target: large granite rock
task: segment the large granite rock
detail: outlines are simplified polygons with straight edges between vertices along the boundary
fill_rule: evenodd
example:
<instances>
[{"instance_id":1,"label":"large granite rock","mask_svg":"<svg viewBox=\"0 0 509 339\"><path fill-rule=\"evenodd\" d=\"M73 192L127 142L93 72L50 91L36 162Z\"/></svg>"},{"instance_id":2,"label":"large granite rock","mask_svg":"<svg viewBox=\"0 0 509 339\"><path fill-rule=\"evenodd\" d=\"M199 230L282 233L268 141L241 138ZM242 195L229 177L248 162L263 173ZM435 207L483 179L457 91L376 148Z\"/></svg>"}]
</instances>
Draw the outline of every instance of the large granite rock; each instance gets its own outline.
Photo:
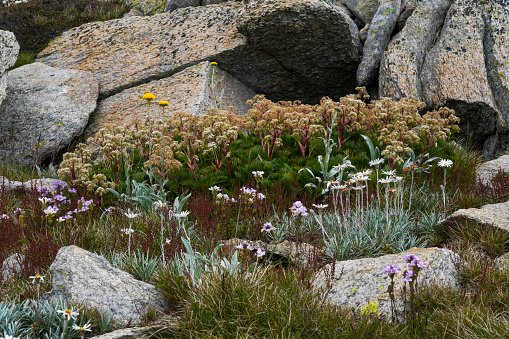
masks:
<instances>
[{"instance_id":1,"label":"large granite rock","mask_svg":"<svg viewBox=\"0 0 509 339\"><path fill-rule=\"evenodd\" d=\"M415 10L400 34L396 36L388 51L380 69L380 96L419 98L431 109L444 106L454 109L461 120L460 125L463 136L470 138L474 145L482 147L485 157L492 158L503 152L509 145L507 123L509 116L509 28L509 2L505 0L428 0L422 2ZM440 22L446 9L448 13L442 26Z\"/></svg>"},{"instance_id":2,"label":"large granite rock","mask_svg":"<svg viewBox=\"0 0 509 339\"><path fill-rule=\"evenodd\" d=\"M39 60L51 66L91 71L99 83L101 99L126 89L170 76L186 68L204 61L217 61L222 69L258 93L263 93L273 100L288 100L317 101L326 95L335 98L354 91L355 83L355 72L360 61L360 45L357 27L341 6L333 6L319 0L263 0L246 3L229 2L217 5L184 8L172 12L146 17L131 17L103 22L90 23L67 31L52 42L39 56Z\"/></svg>"},{"instance_id":3,"label":"large granite rock","mask_svg":"<svg viewBox=\"0 0 509 339\"><path fill-rule=\"evenodd\" d=\"M448 233L450 229L454 229L458 227L489 227L498 229L507 232L509 235L509 201L502 203L485 205L478 209L478 208L461 209L456 211L445 219L437 223L435 230L440 233Z\"/></svg>"},{"instance_id":4,"label":"large granite rock","mask_svg":"<svg viewBox=\"0 0 509 339\"><path fill-rule=\"evenodd\" d=\"M40 190L38 189L46 190L50 192L55 193L54 185L56 182L60 183L64 182L62 180L50 178L32 179L22 182L11 180L3 176L0 176L0 192L4 190L8 191L13 190L23 190L27 191L34 190Z\"/></svg>"},{"instance_id":5,"label":"large granite rock","mask_svg":"<svg viewBox=\"0 0 509 339\"><path fill-rule=\"evenodd\" d=\"M378 0L341 0L350 11L359 19L365 24L369 24L373 18L378 8Z\"/></svg>"},{"instance_id":6,"label":"large granite rock","mask_svg":"<svg viewBox=\"0 0 509 339\"><path fill-rule=\"evenodd\" d=\"M167 117L171 114L170 111L182 111L197 115L202 115L210 108L216 108L216 104L222 108L233 106L237 107L238 112L244 114L248 111L246 101L253 98L255 93L218 66L212 66L206 61L197 65L189 67L167 78L152 81L146 84L127 89L117 94L100 101L84 133L84 137L89 137L106 124L113 123L127 125L131 123L132 119L145 117L147 113L145 100L140 100L144 93L150 92L156 96L156 103L161 100L169 101L169 105L166 111ZM157 107L153 107L151 115L161 117L161 110Z\"/></svg>"},{"instance_id":7,"label":"large granite rock","mask_svg":"<svg viewBox=\"0 0 509 339\"><path fill-rule=\"evenodd\" d=\"M11 32L0 30L0 105L4 99L6 95L7 77L6 73L9 68L16 62L20 47L16 39L14 34Z\"/></svg>"},{"instance_id":8,"label":"large granite rock","mask_svg":"<svg viewBox=\"0 0 509 339\"><path fill-rule=\"evenodd\" d=\"M482 163L477 170L477 178L483 182L490 180L501 171L509 173L509 155L504 155L496 159Z\"/></svg>"},{"instance_id":9,"label":"large granite rock","mask_svg":"<svg viewBox=\"0 0 509 339\"><path fill-rule=\"evenodd\" d=\"M91 337L91 339L140 339L161 338L163 334L165 334L166 327L159 325L155 326L139 327L119 329L102 335Z\"/></svg>"},{"instance_id":10,"label":"large granite rock","mask_svg":"<svg viewBox=\"0 0 509 339\"><path fill-rule=\"evenodd\" d=\"M422 95L421 77L422 67L426 54L432 47L437 35L441 28L448 10L453 0L424 0L407 21L403 29L392 40L382 58L380 66L379 86L380 96L385 97L390 97L396 100L406 97L421 101L423 100Z\"/></svg>"},{"instance_id":11,"label":"large granite rock","mask_svg":"<svg viewBox=\"0 0 509 339\"><path fill-rule=\"evenodd\" d=\"M407 20L413 13L421 4L426 2L428 0L402 0L402 10L400 16L398 17L397 26L398 30L402 30L405 25Z\"/></svg>"},{"instance_id":12,"label":"large granite rock","mask_svg":"<svg viewBox=\"0 0 509 339\"><path fill-rule=\"evenodd\" d=\"M391 316L390 300L387 288L391 281L388 275L383 273L383 268L388 265L396 265L403 271L395 276L395 285L394 289L398 311L400 312L404 309L401 299L401 291L404 283L402 274L406 267L406 263L403 258L407 254L412 254L420 258L428 266L419 273L418 282L419 286L437 284L444 287L456 287L460 285L457 279L457 271L454 265L454 260L459 260L458 256L450 250L439 248L414 248L402 253L387 255L381 257L360 259L337 262L334 269L334 278L339 280L332 281L332 287L326 299L333 304L350 307L360 311L369 304L377 306L377 313ZM322 271L316 278L315 287L319 290L326 286L326 276ZM324 268L330 271L332 263Z\"/></svg>"},{"instance_id":13,"label":"large granite rock","mask_svg":"<svg viewBox=\"0 0 509 339\"><path fill-rule=\"evenodd\" d=\"M72 245L60 249L50 268L53 290L43 295L42 299L50 301L60 297L70 301L109 312L113 315L112 319L120 326L130 325L134 326L139 325L144 312L150 309L163 311L166 306L162 295L157 291L153 285L137 280L131 275L119 269L113 267L102 257L91 253L76 246Z\"/></svg>"},{"instance_id":14,"label":"large granite rock","mask_svg":"<svg viewBox=\"0 0 509 339\"><path fill-rule=\"evenodd\" d=\"M91 73L74 70L67 70L51 67L41 63L34 63L14 69L8 73L7 97L0 107L0 115L2 119L0 123L0 159L4 160L16 155L12 160L28 166L39 163L53 153L65 147L76 137L82 134L90 115L95 110L98 94L98 86Z\"/></svg>"},{"instance_id":15,"label":"large granite rock","mask_svg":"<svg viewBox=\"0 0 509 339\"><path fill-rule=\"evenodd\" d=\"M22 265L25 260L25 256L22 254L16 253L11 255L2 262L1 269L1 276L2 280L0 281L5 282L10 279L20 274L22 269Z\"/></svg>"},{"instance_id":16,"label":"large granite rock","mask_svg":"<svg viewBox=\"0 0 509 339\"><path fill-rule=\"evenodd\" d=\"M361 86L369 85L374 79L379 67L382 56L387 47L392 33L395 27L402 8L402 0L379 0L379 6L370 24L366 40L364 46L362 60L357 71L357 84Z\"/></svg>"},{"instance_id":17,"label":"large granite rock","mask_svg":"<svg viewBox=\"0 0 509 339\"><path fill-rule=\"evenodd\" d=\"M249 245L253 247L252 253L255 253L259 249L266 251L265 258L271 258L274 262L279 260L288 264L305 268L309 263L312 258L315 259L323 255L323 251L319 250L310 244L304 243L297 243L286 240L280 243L266 243L260 240L254 241L234 238L223 242L225 246L233 248L242 244L243 249L247 250Z\"/></svg>"}]
</instances>

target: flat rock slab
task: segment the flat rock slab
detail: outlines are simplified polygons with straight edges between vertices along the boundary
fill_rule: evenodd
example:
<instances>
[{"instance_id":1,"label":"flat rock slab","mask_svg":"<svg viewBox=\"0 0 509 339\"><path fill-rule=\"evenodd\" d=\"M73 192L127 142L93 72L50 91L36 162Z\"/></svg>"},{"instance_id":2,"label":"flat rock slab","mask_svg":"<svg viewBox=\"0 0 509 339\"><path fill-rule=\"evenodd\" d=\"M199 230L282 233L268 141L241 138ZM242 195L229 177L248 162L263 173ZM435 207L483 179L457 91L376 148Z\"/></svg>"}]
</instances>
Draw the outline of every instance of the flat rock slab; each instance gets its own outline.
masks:
<instances>
[{"instance_id":1,"label":"flat rock slab","mask_svg":"<svg viewBox=\"0 0 509 339\"><path fill-rule=\"evenodd\" d=\"M229 106L236 106L239 113L244 114L248 112L247 100L252 99L255 93L244 85L217 66L211 66L208 61L189 67L167 78L152 81L146 84L127 89L117 94L100 101L96 110L92 116L84 134L88 138L101 128L108 124L115 124L130 125L135 118L144 119L147 115L146 101L140 98L147 92L154 94L156 98L151 109L151 115L157 119L161 117L161 109L156 105L159 100L169 101L169 106L165 109L166 117L170 116L172 111L182 111L196 115L203 115L209 108L215 108L216 104L223 109Z\"/></svg>"},{"instance_id":2,"label":"flat rock slab","mask_svg":"<svg viewBox=\"0 0 509 339\"><path fill-rule=\"evenodd\" d=\"M509 173L509 155L505 155L493 160L485 162L486 163L481 164L477 171L477 178L484 182L490 180L501 171Z\"/></svg>"},{"instance_id":3,"label":"flat rock slab","mask_svg":"<svg viewBox=\"0 0 509 339\"><path fill-rule=\"evenodd\" d=\"M327 296L327 300L332 304L354 308L360 311L370 303L376 303L378 313L391 316L390 299L387 289L390 283L390 279L387 274L383 273L383 268L388 265L396 265L403 271L395 275L395 285L394 290L398 309L402 312L401 291L404 283L402 274L406 267L406 263L403 259L406 254L412 254L420 258L428 266L419 273L418 282L419 286L438 284L444 287L459 287L456 270L453 261L459 259L455 253L447 249L435 248L414 248L402 253L387 255L381 257L360 259L337 262L335 266L334 277L339 280L332 282L332 288ZM325 288L326 280L325 275L322 271L316 278L315 288ZM325 267L330 271L332 263Z\"/></svg>"},{"instance_id":4,"label":"flat rock slab","mask_svg":"<svg viewBox=\"0 0 509 339\"><path fill-rule=\"evenodd\" d=\"M91 73L82 71L54 68L41 63L33 63L12 70L8 74L7 96L0 108L0 115L2 119L0 123L0 160L9 159L14 162L19 162L26 166L38 164L53 153L57 152L68 145L76 137L82 134L90 115L95 109L98 96L98 86Z\"/></svg>"},{"instance_id":5,"label":"flat rock slab","mask_svg":"<svg viewBox=\"0 0 509 339\"><path fill-rule=\"evenodd\" d=\"M439 232L446 232L451 228L455 228L459 226L465 225L473 227L478 227L482 226L487 227L495 227L504 231L509 232L509 201L497 204L491 204L485 205L480 208L461 209L456 211L445 219L437 223L435 229Z\"/></svg>"},{"instance_id":6,"label":"flat rock slab","mask_svg":"<svg viewBox=\"0 0 509 339\"><path fill-rule=\"evenodd\" d=\"M23 262L25 261L25 256L22 254L16 253L11 255L2 262L1 269L1 276L2 280L1 281L5 282L10 279L18 275L21 271Z\"/></svg>"},{"instance_id":7,"label":"flat rock slab","mask_svg":"<svg viewBox=\"0 0 509 339\"><path fill-rule=\"evenodd\" d=\"M355 83L355 71L360 61L360 45L357 28L346 12L319 0L258 0L246 4L231 2L215 5L185 8L148 17L131 17L103 22L90 23L66 31L39 54L38 60L51 66L89 71L93 73L100 86L100 94L102 98L118 93L127 88L133 87L170 76L188 67L207 60L218 62L221 68L258 93L262 93L274 100L289 100L316 101L327 95L335 98L354 91Z\"/></svg>"},{"instance_id":8,"label":"flat rock slab","mask_svg":"<svg viewBox=\"0 0 509 339\"><path fill-rule=\"evenodd\" d=\"M80 303L113 314L113 321L120 326L135 326L140 324L142 315L149 309L163 311L166 305L162 296L153 285L137 280L131 275L110 265L107 260L100 256L91 253L76 246L72 245L60 249L54 261L50 267L53 289L43 296L43 300L51 301L60 297L75 303Z\"/></svg>"},{"instance_id":9,"label":"flat rock slab","mask_svg":"<svg viewBox=\"0 0 509 339\"><path fill-rule=\"evenodd\" d=\"M266 252L265 257L270 257L271 254L283 257L287 259L289 264L292 264L299 267L306 267L310 259L310 258L322 255L323 253L310 244L304 243L297 244L297 243L286 240L280 243L267 243L260 241L253 241L242 239L238 239L234 238L223 242L225 246L229 246L234 247L242 244L245 250L249 244L254 248L253 253L254 253L260 248Z\"/></svg>"},{"instance_id":10,"label":"flat rock slab","mask_svg":"<svg viewBox=\"0 0 509 339\"><path fill-rule=\"evenodd\" d=\"M55 190L53 185L57 182L61 183L64 181L57 179L47 178L35 179L31 179L24 182L14 181L0 175L0 191L4 189L8 191L12 190L21 189L28 191L31 190L45 189L55 194Z\"/></svg>"},{"instance_id":11,"label":"flat rock slab","mask_svg":"<svg viewBox=\"0 0 509 339\"><path fill-rule=\"evenodd\" d=\"M163 337L157 334L164 334L164 326L149 326L147 327L137 327L121 329L117 330L101 335L92 337L91 339L139 339L159 338Z\"/></svg>"},{"instance_id":12,"label":"flat rock slab","mask_svg":"<svg viewBox=\"0 0 509 339\"><path fill-rule=\"evenodd\" d=\"M0 105L5 98L6 94L7 78L6 73L9 68L15 64L19 51L20 47L16 39L14 34L11 32L0 30Z\"/></svg>"}]
</instances>

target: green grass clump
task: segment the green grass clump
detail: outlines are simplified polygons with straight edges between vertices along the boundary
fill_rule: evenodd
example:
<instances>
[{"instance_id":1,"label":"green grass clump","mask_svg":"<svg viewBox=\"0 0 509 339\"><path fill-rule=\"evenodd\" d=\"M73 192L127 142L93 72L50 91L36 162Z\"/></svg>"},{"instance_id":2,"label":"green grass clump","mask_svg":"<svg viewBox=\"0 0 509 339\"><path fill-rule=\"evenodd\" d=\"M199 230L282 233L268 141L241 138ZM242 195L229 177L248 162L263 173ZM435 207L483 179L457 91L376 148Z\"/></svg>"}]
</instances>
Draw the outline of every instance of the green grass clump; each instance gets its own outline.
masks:
<instances>
[{"instance_id":1,"label":"green grass clump","mask_svg":"<svg viewBox=\"0 0 509 339\"><path fill-rule=\"evenodd\" d=\"M0 29L13 32L20 46L20 56L14 68L33 61L36 55L44 49L50 41L66 30L92 21L104 21L119 18L130 9L122 0L109 0L105 1L97 0L31 0L26 2L6 7L0 7Z\"/></svg>"},{"instance_id":2,"label":"green grass clump","mask_svg":"<svg viewBox=\"0 0 509 339\"><path fill-rule=\"evenodd\" d=\"M226 272L208 275L203 278L199 289L192 291L189 299L185 305L182 319L173 331L172 336L179 338L328 338L378 336L396 333L395 328L376 317L360 316L350 311L325 304L313 294L301 280L300 272L269 268L257 268L248 274L231 274Z\"/></svg>"}]
</instances>

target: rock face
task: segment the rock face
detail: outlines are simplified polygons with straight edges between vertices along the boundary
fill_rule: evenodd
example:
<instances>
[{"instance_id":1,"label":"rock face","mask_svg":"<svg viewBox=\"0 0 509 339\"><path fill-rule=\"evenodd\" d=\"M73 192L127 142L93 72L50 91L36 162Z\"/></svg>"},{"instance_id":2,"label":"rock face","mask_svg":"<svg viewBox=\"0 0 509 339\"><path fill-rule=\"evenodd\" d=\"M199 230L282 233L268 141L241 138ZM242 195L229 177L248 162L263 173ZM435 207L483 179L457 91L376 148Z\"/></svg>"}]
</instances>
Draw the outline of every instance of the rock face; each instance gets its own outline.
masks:
<instances>
[{"instance_id":1,"label":"rock face","mask_svg":"<svg viewBox=\"0 0 509 339\"><path fill-rule=\"evenodd\" d=\"M76 246L68 246L60 249L54 261L50 267L53 281L53 289L44 295L42 299L51 301L59 297L67 299L71 302L82 303L88 306L107 311L113 314L113 319L119 326L138 325L144 312L149 309L164 310L165 304L163 298L153 285L137 280L129 274L111 266L103 257L95 255Z\"/></svg>"},{"instance_id":2,"label":"rock face","mask_svg":"<svg viewBox=\"0 0 509 339\"><path fill-rule=\"evenodd\" d=\"M364 86L370 84L378 70L382 56L389 42L391 34L393 31L401 11L401 0L379 0L379 6L370 24L366 40L364 45L362 61L357 70L357 85Z\"/></svg>"},{"instance_id":3,"label":"rock face","mask_svg":"<svg viewBox=\"0 0 509 339\"><path fill-rule=\"evenodd\" d=\"M167 116L173 111L182 111L197 115L202 115L210 108L216 108L216 102L221 109L230 106L235 106L240 113L247 113L246 101L253 98L255 93L244 85L217 66L211 66L209 62L203 62L197 65L189 67L170 77L159 80L154 80L147 84L134 87L100 101L96 110L92 116L84 134L86 138L108 123L122 124L127 125L135 118L143 118L147 115L146 102L140 99L145 93L150 92L156 96L156 102L163 100L168 101L169 105L166 111ZM159 107L153 107L151 113L160 118L161 114Z\"/></svg>"},{"instance_id":4,"label":"rock face","mask_svg":"<svg viewBox=\"0 0 509 339\"><path fill-rule=\"evenodd\" d=\"M447 249L435 248L414 248L402 253L387 255L381 257L342 261L335 264L334 277L340 279L332 283L332 288L327 296L327 300L333 304L355 308L360 311L370 303L377 306L376 313L391 315L389 294L386 289L390 283L390 279L387 274L383 273L383 268L388 265L396 265L403 271L395 276L395 285L394 290L398 309L402 312L401 291L403 284L403 278L402 274L406 267L406 263L402 258L407 254L413 254L420 258L428 266L419 273L418 282L420 286L424 285L439 284L443 286L455 287L459 285L457 274L453 261L459 259L455 253ZM327 282L323 272L316 277L315 288L323 288ZM325 268L330 270L332 263Z\"/></svg>"},{"instance_id":5,"label":"rock face","mask_svg":"<svg viewBox=\"0 0 509 339\"><path fill-rule=\"evenodd\" d=\"M230 2L212 6L192 7L148 17L131 17L99 23L90 23L67 31L49 45L39 56L41 62L57 67L89 71L93 73L100 86L100 94L102 98L118 93L125 89L170 76L188 67L207 60L218 62L221 68L258 93L263 93L273 100L288 100L317 101L326 95L336 98L353 91L355 86L355 72L360 60L360 46L357 28L350 17L340 8L318 0L272 0L268 1L255 1L245 4Z\"/></svg>"},{"instance_id":6,"label":"rock face","mask_svg":"<svg viewBox=\"0 0 509 339\"><path fill-rule=\"evenodd\" d=\"M490 180L502 170L503 171L509 173L509 155L504 155L498 158L484 163L478 168L477 172L477 176L479 180L485 181Z\"/></svg>"},{"instance_id":7,"label":"rock face","mask_svg":"<svg viewBox=\"0 0 509 339\"><path fill-rule=\"evenodd\" d=\"M148 327L142 327L128 328L116 330L102 335L92 337L91 339L139 339L160 338L160 336L157 336L156 333L160 334L164 333L164 326L150 326Z\"/></svg>"},{"instance_id":8,"label":"rock face","mask_svg":"<svg viewBox=\"0 0 509 339\"><path fill-rule=\"evenodd\" d=\"M379 88L381 96L390 97L396 100L406 97L422 101L422 93L421 80L422 68L426 54L432 47L437 34L440 30L448 10L453 0L425 0L420 5L413 13L411 19L409 19L404 27L392 40L383 56L380 66Z\"/></svg>"},{"instance_id":9,"label":"rock face","mask_svg":"<svg viewBox=\"0 0 509 339\"><path fill-rule=\"evenodd\" d=\"M42 188L54 193L55 191L53 184L57 182L61 183L63 181L56 179L48 178L36 179L32 179L25 182L13 181L10 180L5 177L0 176L0 191L4 189L7 190L21 189L28 190L34 189L36 190Z\"/></svg>"},{"instance_id":10,"label":"rock face","mask_svg":"<svg viewBox=\"0 0 509 339\"><path fill-rule=\"evenodd\" d=\"M483 147L485 157L493 158L509 147L507 124L509 113L509 26L509 2L505 0L454 0L426 0L419 5L408 19L404 28L392 41L380 68L380 95L392 97L414 97L422 100L431 108L446 106L454 109L461 120L460 125L463 135L470 137L475 145ZM446 12L444 24L440 22Z\"/></svg>"},{"instance_id":11,"label":"rock face","mask_svg":"<svg viewBox=\"0 0 509 339\"><path fill-rule=\"evenodd\" d=\"M235 238L222 242L227 246L234 247L241 244L245 250L250 245L254 248L253 253L260 249L266 252L265 258L272 256L274 261L281 257L285 259L290 265L294 265L300 267L306 267L311 257L320 257L323 253L311 245L306 243L297 244L286 240L280 243L267 243L260 241L253 241Z\"/></svg>"},{"instance_id":12,"label":"rock face","mask_svg":"<svg viewBox=\"0 0 509 339\"><path fill-rule=\"evenodd\" d=\"M2 281L4 282L20 273L22 266L21 266L25 259L25 256L21 254L15 253L3 261L1 268L1 273Z\"/></svg>"},{"instance_id":13,"label":"rock face","mask_svg":"<svg viewBox=\"0 0 509 339\"><path fill-rule=\"evenodd\" d=\"M471 227L494 227L509 233L509 201L497 204L490 204L482 206L480 209L475 208L461 209L456 211L445 219L436 224L435 229L440 232L447 232L450 228L454 228L458 225L462 225L465 224Z\"/></svg>"},{"instance_id":14,"label":"rock face","mask_svg":"<svg viewBox=\"0 0 509 339\"><path fill-rule=\"evenodd\" d=\"M20 47L13 33L11 32L0 30L0 105L4 99L6 95L7 77L6 73L9 68L15 64L19 51Z\"/></svg>"},{"instance_id":15,"label":"rock face","mask_svg":"<svg viewBox=\"0 0 509 339\"><path fill-rule=\"evenodd\" d=\"M95 110L98 94L98 86L91 74L87 72L54 68L40 63L33 63L15 69L9 72L8 77L7 96L0 108L2 119L0 123L0 134L3 140L0 141L0 159L4 160L10 158L15 151L19 154L19 159L11 159L27 166L41 162L46 157L68 145L74 137L79 136L83 131L88 121L90 114Z\"/></svg>"},{"instance_id":16,"label":"rock face","mask_svg":"<svg viewBox=\"0 0 509 339\"><path fill-rule=\"evenodd\" d=\"M348 9L359 19L365 24L369 24L373 18L378 8L378 0L342 0L341 2L345 4Z\"/></svg>"}]
</instances>

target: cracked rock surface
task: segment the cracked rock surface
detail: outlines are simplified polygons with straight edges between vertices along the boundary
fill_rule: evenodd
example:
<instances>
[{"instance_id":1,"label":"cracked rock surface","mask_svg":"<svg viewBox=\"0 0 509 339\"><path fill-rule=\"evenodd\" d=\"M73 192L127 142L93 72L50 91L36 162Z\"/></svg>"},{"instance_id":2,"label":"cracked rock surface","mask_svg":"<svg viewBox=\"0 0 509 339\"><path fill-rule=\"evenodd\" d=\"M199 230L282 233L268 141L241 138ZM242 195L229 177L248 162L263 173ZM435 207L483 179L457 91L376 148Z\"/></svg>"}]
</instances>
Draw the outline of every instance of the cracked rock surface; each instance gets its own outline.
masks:
<instances>
[{"instance_id":1,"label":"cracked rock surface","mask_svg":"<svg viewBox=\"0 0 509 339\"><path fill-rule=\"evenodd\" d=\"M147 17L131 17L103 22L91 23L66 31L39 54L39 61L52 66L92 72L100 87L100 97L104 98L120 92L125 89L168 77L186 68L207 60L218 62L221 68L258 93L263 93L273 100L288 100L317 101L326 95L337 98L355 90L355 71L360 61L360 45L357 28L345 11L318 0L270 0L266 1L254 1L247 4L229 2L217 5L185 8L170 12Z\"/></svg>"},{"instance_id":2,"label":"cracked rock surface","mask_svg":"<svg viewBox=\"0 0 509 339\"><path fill-rule=\"evenodd\" d=\"M60 248L54 261L50 267L53 289L49 292L43 295L42 300L50 301L60 297L75 303L82 303L88 306L112 313L113 319L118 326L135 326L140 324L143 314L149 309L163 311L166 305L162 296L153 285L137 280L128 273L111 266L106 259L73 245Z\"/></svg>"}]
</instances>

